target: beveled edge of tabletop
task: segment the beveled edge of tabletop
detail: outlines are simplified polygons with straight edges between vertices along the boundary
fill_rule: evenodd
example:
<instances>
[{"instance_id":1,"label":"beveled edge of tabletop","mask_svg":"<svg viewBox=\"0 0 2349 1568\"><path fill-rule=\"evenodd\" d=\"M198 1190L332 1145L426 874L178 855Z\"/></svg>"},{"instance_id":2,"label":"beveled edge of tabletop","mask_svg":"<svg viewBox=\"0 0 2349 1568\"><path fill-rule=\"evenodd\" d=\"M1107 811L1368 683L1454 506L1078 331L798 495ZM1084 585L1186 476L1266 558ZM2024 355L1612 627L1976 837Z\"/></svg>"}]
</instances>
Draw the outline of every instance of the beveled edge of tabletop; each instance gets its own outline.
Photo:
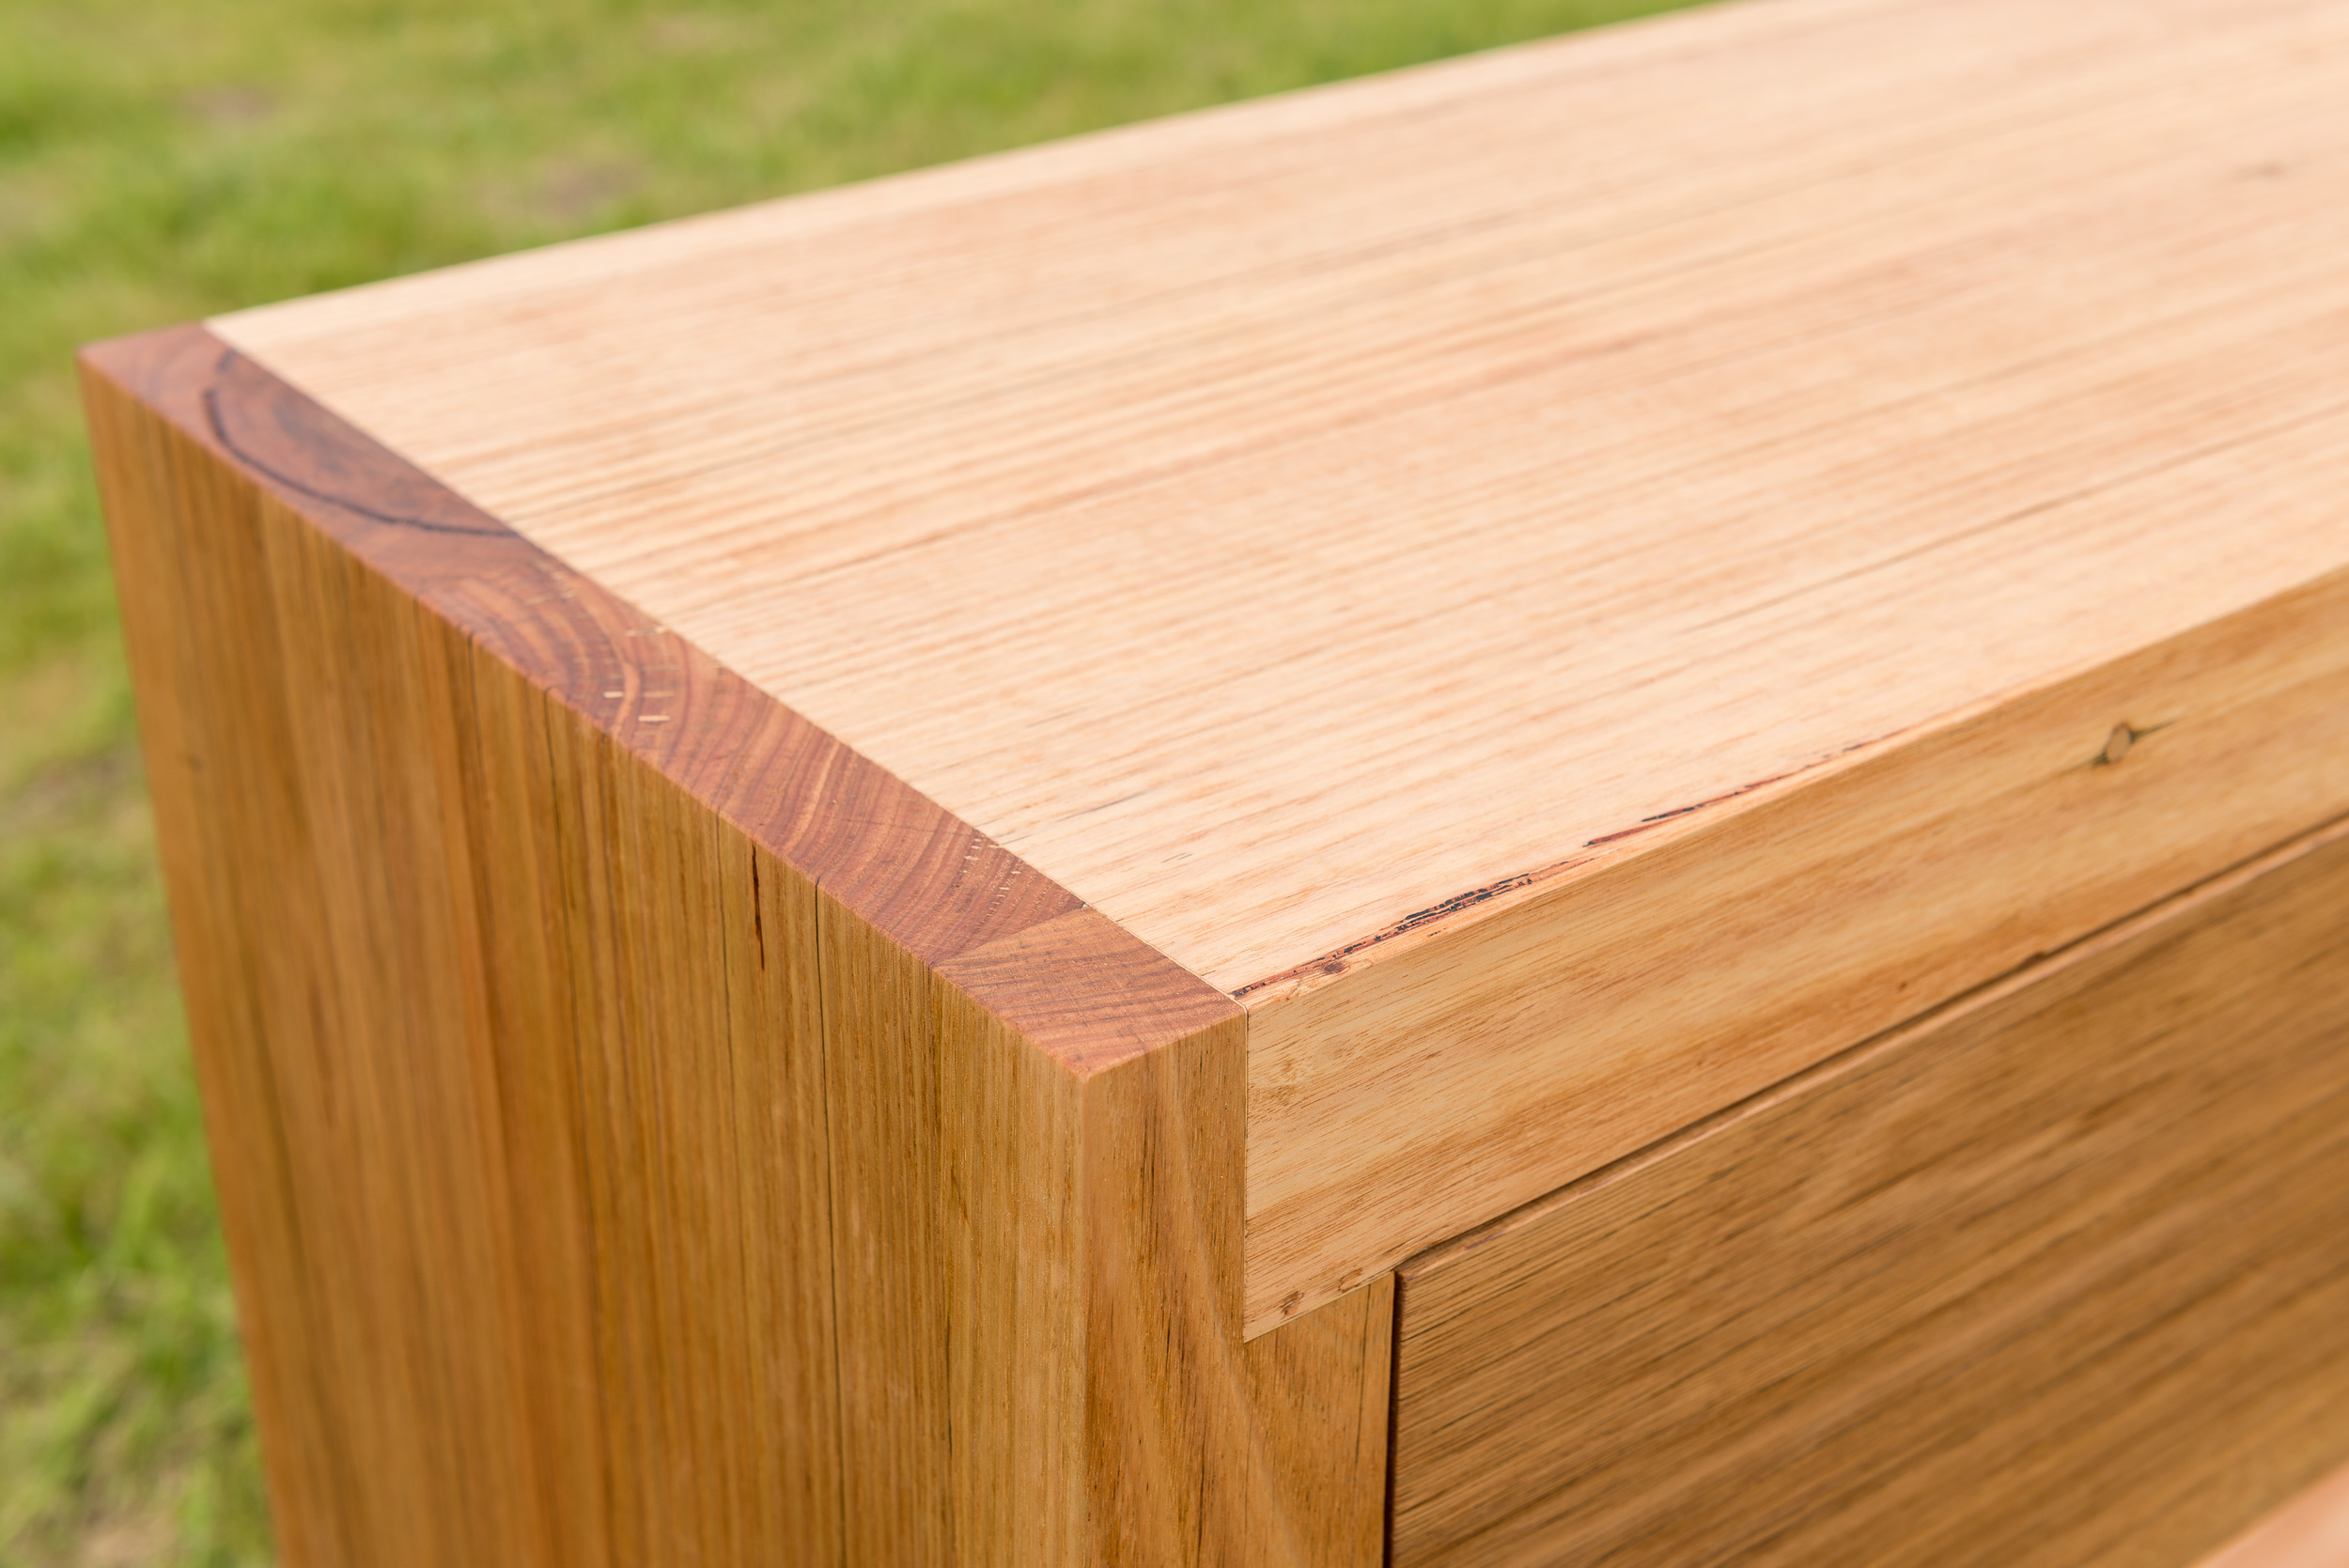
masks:
<instances>
[{"instance_id":1,"label":"beveled edge of tabletop","mask_svg":"<svg viewBox=\"0 0 2349 1568\"><path fill-rule=\"evenodd\" d=\"M84 373L111 382L605 734L963 990L1071 1073L1086 1078L1241 1014L1237 1004L907 784L222 341L193 323L106 340L82 349Z\"/></svg>"}]
</instances>

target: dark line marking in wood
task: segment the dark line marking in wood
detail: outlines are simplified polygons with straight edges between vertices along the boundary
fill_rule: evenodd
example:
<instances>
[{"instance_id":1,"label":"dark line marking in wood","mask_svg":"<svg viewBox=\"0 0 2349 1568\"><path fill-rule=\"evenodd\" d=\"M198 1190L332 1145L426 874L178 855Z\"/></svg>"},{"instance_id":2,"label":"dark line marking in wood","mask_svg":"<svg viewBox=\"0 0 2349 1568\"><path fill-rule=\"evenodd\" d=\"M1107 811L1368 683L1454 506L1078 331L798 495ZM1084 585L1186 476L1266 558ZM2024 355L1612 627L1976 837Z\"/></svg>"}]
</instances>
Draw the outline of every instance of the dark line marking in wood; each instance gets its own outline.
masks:
<instances>
[{"instance_id":1,"label":"dark line marking in wood","mask_svg":"<svg viewBox=\"0 0 2349 1568\"><path fill-rule=\"evenodd\" d=\"M1381 1563L1392 1564L1394 1560L1397 1484L1396 1454L1400 1420L1400 1401L1398 1395L1403 1369L1406 1277L1401 1267L1392 1270L1389 1316L1388 1352L1390 1358L1388 1389L1386 1468L1383 1505L1383 1539Z\"/></svg>"},{"instance_id":2,"label":"dark line marking in wood","mask_svg":"<svg viewBox=\"0 0 2349 1568\"><path fill-rule=\"evenodd\" d=\"M1365 938L1359 939L1311 960L1239 987L1231 993L1236 1002L1257 991L1316 972L1333 976L1344 972L1351 956L1509 893L1545 882L1600 858L1597 854L1579 853L1533 870L1517 874L1461 893L1405 916ZM1659 825L1735 800L1773 784L1795 778L1891 737L1887 737L1849 744L1828 757L1740 786L1706 800L1644 818L1631 827L1584 841L1583 850L1598 849L1648 831Z\"/></svg>"},{"instance_id":3,"label":"dark line marking in wood","mask_svg":"<svg viewBox=\"0 0 2349 1568\"><path fill-rule=\"evenodd\" d=\"M230 432L221 409L221 383L243 359L234 349L225 349L215 367L213 382L204 388L202 399L208 425L217 445L243 467L301 494L342 507L377 521L435 532L491 536L506 532L501 527L460 526L375 509L350 498L324 492L265 462L242 447Z\"/></svg>"}]
</instances>

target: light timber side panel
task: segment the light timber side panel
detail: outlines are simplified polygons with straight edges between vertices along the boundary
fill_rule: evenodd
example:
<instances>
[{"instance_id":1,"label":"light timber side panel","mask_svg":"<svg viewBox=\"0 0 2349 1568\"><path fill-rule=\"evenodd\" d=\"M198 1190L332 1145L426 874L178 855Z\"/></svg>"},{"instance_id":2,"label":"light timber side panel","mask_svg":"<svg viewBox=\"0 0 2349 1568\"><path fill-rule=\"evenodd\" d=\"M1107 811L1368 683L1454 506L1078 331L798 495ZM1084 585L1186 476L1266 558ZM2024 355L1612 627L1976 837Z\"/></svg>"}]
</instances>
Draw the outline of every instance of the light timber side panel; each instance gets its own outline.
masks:
<instances>
[{"instance_id":1,"label":"light timber side panel","mask_svg":"<svg viewBox=\"0 0 2349 1568\"><path fill-rule=\"evenodd\" d=\"M199 1068L285 1557L292 1564L839 1560L839 1448L812 888L202 443L94 376L92 398Z\"/></svg>"},{"instance_id":2,"label":"light timber side panel","mask_svg":"<svg viewBox=\"0 0 2349 1568\"><path fill-rule=\"evenodd\" d=\"M1244 1024L1238 1009L945 813L195 330L94 349L85 377L121 580L204 1092L285 1556L292 1565L871 1563L1371 1564L1379 1551L1391 1295L1384 1281L1287 1334L1241 1344L1238 1278Z\"/></svg>"},{"instance_id":3,"label":"light timber side panel","mask_svg":"<svg viewBox=\"0 0 2349 1568\"><path fill-rule=\"evenodd\" d=\"M1396 1568L1554 1562L1948 1565L1952 1568L2185 1568L2349 1456L2349 827L2335 826L2166 904L1427 1256L1400 1271L1394 1534Z\"/></svg>"},{"instance_id":4,"label":"light timber side panel","mask_svg":"<svg viewBox=\"0 0 2349 1568\"><path fill-rule=\"evenodd\" d=\"M949 1103L986 1110L1019 1080L969 1069L1045 1055L1067 1068L1041 1095L1009 1098L1009 1123L1034 1128L1017 1143L1069 1151L1063 1164L1039 1159L955 1173L948 1190L1012 1177L1022 1190L977 1212L1003 1217L1012 1234L957 1254L958 1295L991 1306L957 1320L961 1331L1003 1345L958 1363L980 1371L1010 1365L1021 1375L998 1391L957 1376L956 1426L981 1453L1062 1448L1082 1458L1059 1473L1081 1481L1081 1497L1057 1498L1052 1476L1037 1477L1052 1522L1071 1508L1087 1525L1078 1562L1377 1565L1382 1560L1392 1282L1382 1277L1285 1332L1241 1343L1239 1235L1245 1020L1220 997L1170 982L1181 973L1097 912L1082 908L971 951L941 967L948 1063L961 1065ZM1052 1351L1071 1321L1082 1323L1082 1381L1071 1387ZM972 1478L956 1485L963 1505L1021 1477ZM1021 1020L1026 1051L1005 1051L1003 1018ZM1085 986L1037 986L1036 976L1084 974ZM983 1126L953 1147L985 1151L991 1139Z\"/></svg>"}]
</instances>

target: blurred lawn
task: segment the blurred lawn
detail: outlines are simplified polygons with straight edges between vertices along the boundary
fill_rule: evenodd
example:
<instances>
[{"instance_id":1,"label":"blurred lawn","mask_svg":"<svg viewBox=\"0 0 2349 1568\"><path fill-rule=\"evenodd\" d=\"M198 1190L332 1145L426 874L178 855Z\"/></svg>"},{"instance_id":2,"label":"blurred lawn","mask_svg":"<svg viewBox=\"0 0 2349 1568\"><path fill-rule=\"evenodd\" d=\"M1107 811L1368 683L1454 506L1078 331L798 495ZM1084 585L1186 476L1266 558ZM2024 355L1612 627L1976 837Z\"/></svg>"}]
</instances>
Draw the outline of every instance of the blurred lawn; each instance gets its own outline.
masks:
<instances>
[{"instance_id":1,"label":"blurred lawn","mask_svg":"<svg viewBox=\"0 0 2349 1568\"><path fill-rule=\"evenodd\" d=\"M122 658L70 362L76 343L269 300L1667 8L1672 0L883 0L661 7L621 0L397 4L347 0L7 0L0 4L0 1560L10 1564L250 1563L271 1557L251 1422L174 985Z\"/></svg>"}]
</instances>

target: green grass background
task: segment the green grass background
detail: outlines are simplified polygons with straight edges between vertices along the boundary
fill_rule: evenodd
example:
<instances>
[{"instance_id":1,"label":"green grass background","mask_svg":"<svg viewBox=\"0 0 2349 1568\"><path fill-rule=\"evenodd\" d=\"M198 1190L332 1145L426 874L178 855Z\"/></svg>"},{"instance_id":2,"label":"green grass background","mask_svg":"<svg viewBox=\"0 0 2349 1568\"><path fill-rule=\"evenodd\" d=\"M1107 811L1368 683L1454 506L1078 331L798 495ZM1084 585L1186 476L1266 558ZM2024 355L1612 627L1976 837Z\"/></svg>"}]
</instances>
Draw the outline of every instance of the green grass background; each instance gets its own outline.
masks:
<instances>
[{"instance_id":1,"label":"green grass background","mask_svg":"<svg viewBox=\"0 0 2349 1568\"><path fill-rule=\"evenodd\" d=\"M77 343L230 308L1668 8L1672 0L801 0L679 8L615 0L387 4L356 0L0 0L0 1564L261 1563L272 1558L257 1452L176 990L125 671L70 359Z\"/></svg>"}]
</instances>

